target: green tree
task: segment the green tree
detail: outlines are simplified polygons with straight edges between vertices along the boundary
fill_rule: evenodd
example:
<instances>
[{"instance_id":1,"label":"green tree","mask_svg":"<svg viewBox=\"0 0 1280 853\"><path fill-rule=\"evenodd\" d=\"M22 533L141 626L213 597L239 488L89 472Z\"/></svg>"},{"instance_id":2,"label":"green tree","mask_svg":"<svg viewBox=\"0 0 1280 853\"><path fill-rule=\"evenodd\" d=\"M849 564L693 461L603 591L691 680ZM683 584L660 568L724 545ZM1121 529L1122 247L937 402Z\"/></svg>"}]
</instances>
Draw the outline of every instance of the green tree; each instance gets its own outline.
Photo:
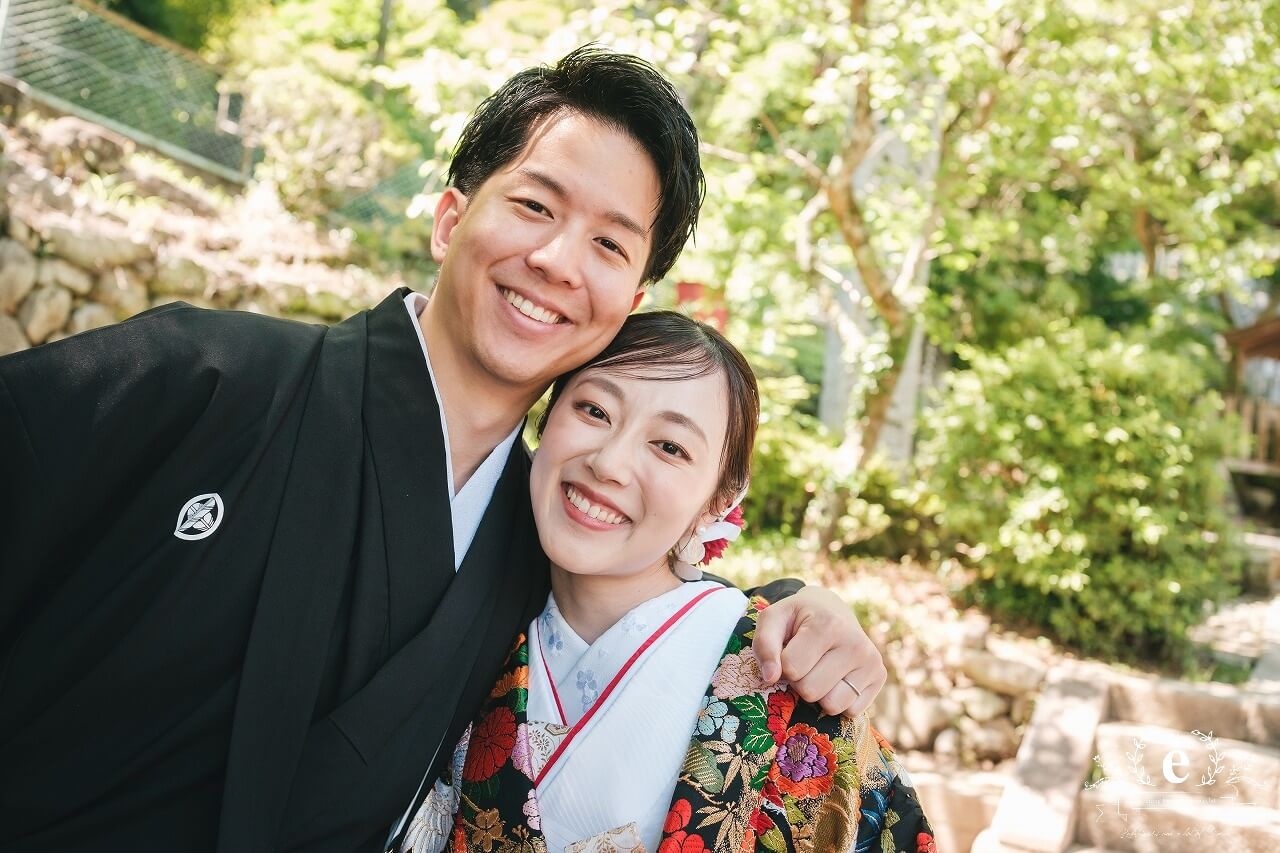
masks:
<instances>
[{"instance_id":1,"label":"green tree","mask_svg":"<svg viewBox=\"0 0 1280 853\"><path fill-rule=\"evenodd\" d=\"M255 4L255 0L106 0L105 7L133 20L151 30L193 50L201 50L210 36L231 23L235 16Z\"/></svg>"}]
</instances>

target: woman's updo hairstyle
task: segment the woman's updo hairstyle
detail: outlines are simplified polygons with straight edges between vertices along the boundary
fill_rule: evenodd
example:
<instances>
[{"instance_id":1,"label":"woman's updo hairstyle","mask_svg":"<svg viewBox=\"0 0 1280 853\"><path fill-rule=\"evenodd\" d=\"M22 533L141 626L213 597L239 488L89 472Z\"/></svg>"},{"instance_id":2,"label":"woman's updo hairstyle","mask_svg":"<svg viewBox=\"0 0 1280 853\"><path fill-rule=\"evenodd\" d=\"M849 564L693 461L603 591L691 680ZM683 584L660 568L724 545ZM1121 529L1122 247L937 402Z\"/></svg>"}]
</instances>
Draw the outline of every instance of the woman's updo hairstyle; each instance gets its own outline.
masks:
<instances>
[{"instance_id":1,"label":"woman's updo hairstyle","mask_svg":"<svg viewBox=\"0 0 1280 853\"><path fill-rule=\"evenodd\" d=\"M725 377L729 408L725 444L721 459L719 484L711 500L712 511L723 511L746 488L750 474L750 463L759 415L759 392L753 372L741 353L717 330L677 312L662 310L629 315L616 336L601 353L580 367L561 376L554 382L549 403L538 423L539 436L545 427L548 415L569 383L583 370L593 369L633 378L662 381L691 379L719 373Z\"/></svg>"}]
</instances>

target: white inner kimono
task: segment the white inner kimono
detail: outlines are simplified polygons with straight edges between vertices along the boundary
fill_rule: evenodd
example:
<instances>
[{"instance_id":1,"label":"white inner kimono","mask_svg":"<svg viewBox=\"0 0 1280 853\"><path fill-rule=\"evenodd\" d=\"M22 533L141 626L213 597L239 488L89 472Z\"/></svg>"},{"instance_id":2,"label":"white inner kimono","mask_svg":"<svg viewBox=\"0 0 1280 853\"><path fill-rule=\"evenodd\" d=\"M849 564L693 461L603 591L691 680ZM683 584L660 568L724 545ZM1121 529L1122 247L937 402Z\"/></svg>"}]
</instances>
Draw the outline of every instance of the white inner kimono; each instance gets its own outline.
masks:
<instances>
[{"instance_id":1,"label":"white inner kimono","mask_svg":"<svg viewBox=\"0 0 1280 853\"><path fill-rule=\"evenodd\" d=\"M529 691L527 711L530 753L541 829L551 853L638 849L655 853L692 733L702 711L703 697L732 630L746 609L747 599L740 591L710 581L692 582L636 606L591 645L582 640L562 617L552 595L541 615L529 627ZM447 846L449 818L455 812L469 729L454 755L454 788L438 783L417 815L400 849L436 853ZM672 617L702 594L707 593L642 652L603 699L608 685L640 648ZM588 720L570 740L567 733L598 703ZM554 764L544 768L559 748Z\"/></svg>"}]
</instances>

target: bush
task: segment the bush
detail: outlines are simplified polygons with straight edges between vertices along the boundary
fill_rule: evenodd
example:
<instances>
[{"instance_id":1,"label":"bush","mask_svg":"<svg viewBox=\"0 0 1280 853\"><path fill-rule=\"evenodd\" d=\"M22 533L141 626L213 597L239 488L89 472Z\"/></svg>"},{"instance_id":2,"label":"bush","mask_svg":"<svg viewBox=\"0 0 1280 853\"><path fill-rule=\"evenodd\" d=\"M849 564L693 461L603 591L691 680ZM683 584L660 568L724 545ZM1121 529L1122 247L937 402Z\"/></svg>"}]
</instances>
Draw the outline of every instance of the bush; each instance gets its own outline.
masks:
<instances>
[{"instance_id":1,"label":"bush","mask_svg":"<svg viewBox=\"0 0 1280 853\"><path fill-rule=\"evenodd\" d=\"M920 477L913 466L905 467L887 462L877 455L855 475L855 483L843 517L836 523L841 555L848 557L877 557L899 560L905 558L932 560L939 556L938 550L947 546L937 522L942 506L941 499L932 491L930 483Z\"/></svg>"},{"instance_id":2,"label":"bush","mask_svg":"<svg viewBox=\"0 0 1280 853\"><path fill-rule=\"evenodd\" d=\"M799 535L804 521L804 514L832 447L818 419L794 410L795 401L809 392L800 377L780 378L762 377L760 381L761 399L761 415L752 462L752 481L743 509L751 535L772 531L791 536Z\"/></svg>"},{"instance_id":3,"label":"bush","mask_svg":"<svg viewBox=\"0 0 1280 853\"><path fill-rule=\"evenodd\" d=\"M342 205L354 195L368 189L412 159L416 149L397 137L379 111L356 91L300 64L277 68L257 70L248 75L246 87L250 93L245 110L245 128L253 142L260 148L262 159L255 170L256 179L274 183L285 206L298 215L316 217Z\"/></svg>"},{"instance_id":4,"label":"bush","mask_svg":"<svg viewBox=\"0 0 1280 853\"><path fill-rule=\"evenodd\" d=\"M1041 626L1085 652L1122 659L1185 660L1185 630L1203 618L1205 602L1220 600L1238 584L1240 561L1223 509L1224 481L1217 468L1231 437L1221 401L1193 362L1095 325L1056 323L1048 333L996 354L965 353L973 368L950 376L941 405L929 414L923 452L932 465L932 485L945 507L941 517L945 529L964 543L976 575L968 597L1004 617Z\"/></svg>"}]
</instances>

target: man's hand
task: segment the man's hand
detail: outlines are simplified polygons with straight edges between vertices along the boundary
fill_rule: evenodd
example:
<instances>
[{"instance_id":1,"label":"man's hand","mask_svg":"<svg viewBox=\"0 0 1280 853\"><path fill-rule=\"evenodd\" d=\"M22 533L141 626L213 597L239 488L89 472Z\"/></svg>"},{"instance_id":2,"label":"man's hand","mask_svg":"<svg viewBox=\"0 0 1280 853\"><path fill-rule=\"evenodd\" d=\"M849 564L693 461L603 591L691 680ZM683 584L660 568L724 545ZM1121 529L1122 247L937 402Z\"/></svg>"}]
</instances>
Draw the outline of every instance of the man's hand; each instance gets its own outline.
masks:
<instances>
[{"instance_id":1,"label":"man's hand","mask_svg":"<svg viewBox=\"0 0 1280 853\"><path fill-rule=\"evenodd\" d=\"M833 593L820 587L807 586L794 594L764 609L759 616L753 645L765 683L772 684L783 676L802 699L817 703L827 714L853 716L867 709L886 682L887 671L881 654L864 631L848 605Z\"/></svg>"}]
</instances>

